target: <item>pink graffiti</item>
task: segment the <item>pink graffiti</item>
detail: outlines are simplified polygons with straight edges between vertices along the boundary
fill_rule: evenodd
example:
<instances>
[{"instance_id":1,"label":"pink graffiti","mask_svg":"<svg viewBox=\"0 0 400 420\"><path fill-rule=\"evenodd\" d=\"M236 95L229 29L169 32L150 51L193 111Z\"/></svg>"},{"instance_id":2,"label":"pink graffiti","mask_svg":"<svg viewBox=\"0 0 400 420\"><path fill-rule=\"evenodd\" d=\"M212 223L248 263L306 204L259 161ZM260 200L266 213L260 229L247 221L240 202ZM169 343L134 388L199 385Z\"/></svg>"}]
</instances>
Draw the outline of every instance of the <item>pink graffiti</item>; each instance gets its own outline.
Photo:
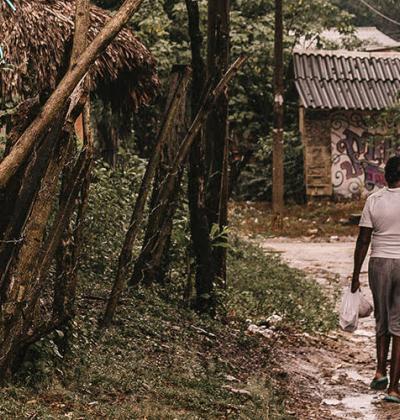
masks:
<instances>
[{"instance_id":1,"label":"pink graffiti","mask_svg":"<svg viewBox=\"0 0 400 420\"><path fill-rule=\"evenodd\" d=\"M382 187L386 185L383 170L380 166L385 163L393 150L391 142L385 139L376 139L377 135L373 140L371 134L367 132L363 132L361 136L349 129L345 129L343 133L345 137L340 140L337 145L337 150L341 153L346 153L350 161L342 162L340 166L345 173L345 177L347 180L359 177L365 174L365 186L368 190L372 190L376 187Z\"/></svg>"},{"instance_id":2,"label":"pink graffiti","mask_svg":"<svg viewBox=\"0 0 400 420\"><path fill-rule=\"evenodd\" d=\"M368 190L373 190L375 186L376 187L383 188L386 184L386 183L383 170L377 166L372 165L370 164L366 164L365 167L365 185Z\"/></svg>"}]
</instances>

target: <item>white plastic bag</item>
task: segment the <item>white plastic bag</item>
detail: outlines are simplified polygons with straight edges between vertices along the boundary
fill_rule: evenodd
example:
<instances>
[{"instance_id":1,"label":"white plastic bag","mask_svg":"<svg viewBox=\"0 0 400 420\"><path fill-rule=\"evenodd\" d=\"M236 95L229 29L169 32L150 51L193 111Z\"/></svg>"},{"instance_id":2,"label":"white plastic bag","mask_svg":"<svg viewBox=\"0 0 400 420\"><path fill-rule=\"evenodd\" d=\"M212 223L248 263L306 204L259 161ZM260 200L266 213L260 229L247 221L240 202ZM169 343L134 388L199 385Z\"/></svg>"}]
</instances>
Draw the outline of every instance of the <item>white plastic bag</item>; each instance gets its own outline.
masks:
<instances>
[{"instance_id":1,"label":"white plastic bag","mask_svg":"<svg viewBox=\"0 0 400 420\"><path fill-rule=\"evenodd\" d=\"M361 294L359 290L353 294L350 288L346 288L343 294L340 309L339 322L340 320L340 327L344 330L349 332L353 332L357 329L359 317L360 304L360 300Z\"/></svg>"}]
</instances>

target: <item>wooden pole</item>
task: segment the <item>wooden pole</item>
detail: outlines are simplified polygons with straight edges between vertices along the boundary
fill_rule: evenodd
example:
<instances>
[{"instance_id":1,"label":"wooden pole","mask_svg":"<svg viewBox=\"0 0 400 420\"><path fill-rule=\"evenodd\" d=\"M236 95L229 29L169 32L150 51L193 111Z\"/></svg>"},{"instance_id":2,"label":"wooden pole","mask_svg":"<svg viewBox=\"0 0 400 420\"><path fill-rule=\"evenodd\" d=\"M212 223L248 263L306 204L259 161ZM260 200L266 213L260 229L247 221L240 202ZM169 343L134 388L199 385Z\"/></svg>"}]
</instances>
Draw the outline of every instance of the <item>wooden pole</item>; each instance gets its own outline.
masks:
<instances>
[{"instance_id":1,"label":"wooden pole","mask_svg":"<svg viewBox=\"0 0 400 420\"><path fill-rule=\"evenodd\" d=\"M210 307L209 303L212 301L214 272L214 266L212 262L212 246L209 234L210 230L206 202L206 180L205 141L204 129L200 129L190 149L188 160L188 198L190 221L191 243L191 251L194 257L196 300L196 306L199 311ZM188 14L188 25L191 49L191 57L193 72L193 80L191 88L191 118L195 118L201 104L201 98L198 93L204 91L207 79L205 63L203 57L203 37L200 20L199 4L190 0L185 0ZM188 286L185 292L190 293L192 286ZM188 275L188 285L191 285L191 279ZM211 298L206 300L203 296L208 296ZM187 299L191 298L187 294Z\"/></svg>"},{"instance_id":2,"label":"wooden pole","mask_svg":"<svg viewBox=\"0 0 400 420\"><path fill-rule=\"evenodd\" d=\"M207 190L207 204L208 218L210 227L217 225L222 229L228 224L227 203L228 197L227 195L228 189L223 184L228 181L224 172L225 164L225 156L228 152L228 125L229 103L227 89L219 98L215 107L208 117L206 128L206 139L207 143L206 158L208 171ZM215 80L219 80L227 69L229 65L230 45L230 0L208 0L208 40L207 65L208 77ZM226 247L215 247L212 252L215 275L225 283L226 271Z\"/></svg>"},{"instance_id":3,"label":"wooden pole","mask_svg":"<svg viewBox=\"0 0 400 420\"><path fill-rule=\"evenodd\" d=\"M275 0L275 34L274 57L274 118L273 141L273 211L277 214L282 214L284 207L284 152L283 148L284 134L284 106L283 67L283 21L282 0Z\"/></svg>"},{"instance_id":4,"label":"wooden pole","mask_svg":"<svg viewBox=\"0 0 400 420\"><path fill-rule=\"evenodd\" d=\"M180 109L180 104L186 95L187 86L190 78L191 70L186 68L183 76L176 87L171 100L154 149L146 169L132 215L130 223L119 258L116 276L103 318L101 322L101 327L106 328L111 324L119 299L126 285L127 276L127 272L132 259L132 251L136 237L143 219L145 205L156 170L158 166L163 146L170 136L171 132L173 128L177 113Z\"/></svg>"},{"instance_id":5,"label":"wooden pole","mask_svg":"<svg viewBox=\"0 0 400 420\"><path fill-rule=\"evenodd\" d=\"M156 282L163 285L168 265L168 252L173 226L174 216L179 204L179 198L183 173L183 168L181 168L180 173L176 178L176 184L175 189L169 198L169 202L163 204L166 206L165 215L162 220L158 220L159 224L154 222L154 217L157 213L161 205L158 200L159 191L163 181L169 172L170 167L175 157L180 144L187 129L189 121L187 121L187 94L182 99L179 110L177 110L173 128L171 131L169 139L164 144L159 164L154 178L151 197L149 207L149 214L142 247L141 251L135 262L134 267L133 274L128 284L132 287L143 281L146 287ZM184 76L187 66L181 65L176 65L172 71L170 85L170 92L167 99L167 108L171 101L177 85Z\"/></svg>"},{"instance_id":6,"label":"wooden pole","mask_svg":"<svg viewBox=\"0 0 400 420\"><path fill-rule=\"evenodd\" d=\"M93 139L89 127L90 101L89 97L90 85L88 76L83 87L82 98L78 101L77 110L72 114L82 113L83 134L84 148L88 162L87 171L83 179L79 203L76 210L77 214L75 227L71 220L67 226L57 252L57 274L54 286L54 299L53 303L54 315L57 319L65 319L73 316L78 275L77 271L81 245L83 221L87 206L89 185L93 159ZM69 69L75 65L79 57L84 51L88 42L88 34L90 27L90 0L77 0L76 5L74 39ZM70 177L72 168L69 163L63 167L63 180L60 192L60 206L64 205L65 198L64 193L68 187L67 183L71 181ZM64 353L68 344L69 328L64 328L64 336L60 341ZM71 159L77 147L74 143L67 159ZM75 121L74 116L71 115L70 127L74 127Z\"/></svg>"}]
</instances>

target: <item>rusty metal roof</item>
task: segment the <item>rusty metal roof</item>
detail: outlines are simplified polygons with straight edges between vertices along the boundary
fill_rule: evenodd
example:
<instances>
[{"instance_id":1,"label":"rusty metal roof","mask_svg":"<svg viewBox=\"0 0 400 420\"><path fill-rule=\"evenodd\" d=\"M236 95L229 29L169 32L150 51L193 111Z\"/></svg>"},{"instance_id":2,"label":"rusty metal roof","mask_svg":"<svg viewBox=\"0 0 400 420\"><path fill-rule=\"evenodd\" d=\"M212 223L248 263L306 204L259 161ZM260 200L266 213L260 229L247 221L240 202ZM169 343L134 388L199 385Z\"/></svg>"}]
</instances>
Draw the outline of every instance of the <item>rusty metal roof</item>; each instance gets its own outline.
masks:
<instances>
[{"instance_id":1,"label":"rusty metal roof","mask_svg":"<svg viewBox=\"0 0 400 420\"><path fill-rule=\"evenodd\" d=\"M400 53L389 52L381 53L373 53L341 51L326 51L298 50L294 53L295 82L303 106L307 108L322 109L335 109L380 110L391 106L399 99L400 89Z\"/></svg>"}]
</instances>

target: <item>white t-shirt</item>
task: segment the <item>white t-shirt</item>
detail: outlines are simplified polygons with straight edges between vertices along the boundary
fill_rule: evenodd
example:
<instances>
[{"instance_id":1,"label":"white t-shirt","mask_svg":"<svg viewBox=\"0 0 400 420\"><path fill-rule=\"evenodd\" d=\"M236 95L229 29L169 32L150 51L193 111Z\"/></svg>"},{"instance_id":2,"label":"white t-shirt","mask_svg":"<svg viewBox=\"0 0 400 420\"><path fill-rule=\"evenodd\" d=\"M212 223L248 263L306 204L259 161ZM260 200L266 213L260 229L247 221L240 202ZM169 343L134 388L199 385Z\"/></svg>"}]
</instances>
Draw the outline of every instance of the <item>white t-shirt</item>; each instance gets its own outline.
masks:
<instances>
[{"instance_id":1,"label":"white t-shirt","mask_svg":"<svg viewBox=\"0 0 400 420\"><path fill-rule=\"evenodd\" d=\"M361 227L373 228L371 248L371 257L390 258L400 259L400 188L384 188L372 194L367 199L363 211L359 225Z\"/></svg>"}]
</instances>

